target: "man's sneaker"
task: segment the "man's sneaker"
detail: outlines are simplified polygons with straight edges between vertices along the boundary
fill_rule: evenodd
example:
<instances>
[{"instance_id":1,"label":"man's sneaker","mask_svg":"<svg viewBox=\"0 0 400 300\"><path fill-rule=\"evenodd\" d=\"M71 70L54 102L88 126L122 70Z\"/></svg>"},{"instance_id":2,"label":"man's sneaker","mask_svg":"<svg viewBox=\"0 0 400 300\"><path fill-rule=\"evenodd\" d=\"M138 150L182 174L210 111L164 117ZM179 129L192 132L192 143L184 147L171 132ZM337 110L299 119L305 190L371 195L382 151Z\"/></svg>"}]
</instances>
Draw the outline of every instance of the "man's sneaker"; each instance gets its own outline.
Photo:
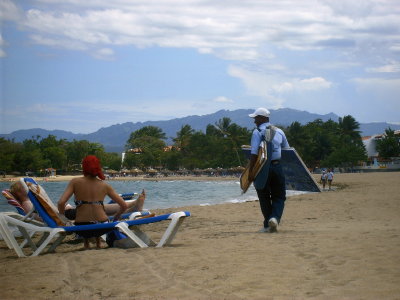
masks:
<instances>
[{"instance_id":1,"label":"man's sneaker","mask_svg":"<svg viewBox=\"0 0 400 300\"><path fill-rule=\"evenodd\" d=\"M269 227L264 227L262 228L257 232L262 233L270 233L271 231Z\"/></svg>"},{"instance_id":2,"label":"man's sneaker","mask_svg":"<svg viewBox=\"0 0 400 300\"><path fill-rule=\"evenodd\" d=\"M272 232L277 232L278 222L276 218L271 218L268 222L269 228L271 233Z\"/></svg>"}]
</instances>

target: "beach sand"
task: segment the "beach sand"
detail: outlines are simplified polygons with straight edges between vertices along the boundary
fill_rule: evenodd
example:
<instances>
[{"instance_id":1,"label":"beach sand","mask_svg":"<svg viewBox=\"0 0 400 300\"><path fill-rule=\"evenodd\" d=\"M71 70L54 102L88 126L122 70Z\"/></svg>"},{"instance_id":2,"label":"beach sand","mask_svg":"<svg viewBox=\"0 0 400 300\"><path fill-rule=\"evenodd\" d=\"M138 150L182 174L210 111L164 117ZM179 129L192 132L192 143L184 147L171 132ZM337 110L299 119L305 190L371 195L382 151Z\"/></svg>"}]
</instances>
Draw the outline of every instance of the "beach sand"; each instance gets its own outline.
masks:
<instances>
[{"instance_id":1,"label":"beach sand","mask_svg":"<svg viewBox=\"0 0 400 300\"><path fill-rule=\"evenodd\" d=\"M193 215L186 219L171 246L158 249L109 249L82 251L82 243L67 242L58 247L56 252L31 258L17 258L15 253L0 242L1 286L0 299L217 299L400 299L400 172L387 173L335 174L334 182L336 190L313 194L305 194L288 198L282 222L277 233L256 233L263 224L258 202L251 202L200 207L183 207L178 210L189 210ZM166 225L158 223L146 227L156 239ZM158 213L177 211L178 209L154 211Z\"/></svg>"}]
</instances>

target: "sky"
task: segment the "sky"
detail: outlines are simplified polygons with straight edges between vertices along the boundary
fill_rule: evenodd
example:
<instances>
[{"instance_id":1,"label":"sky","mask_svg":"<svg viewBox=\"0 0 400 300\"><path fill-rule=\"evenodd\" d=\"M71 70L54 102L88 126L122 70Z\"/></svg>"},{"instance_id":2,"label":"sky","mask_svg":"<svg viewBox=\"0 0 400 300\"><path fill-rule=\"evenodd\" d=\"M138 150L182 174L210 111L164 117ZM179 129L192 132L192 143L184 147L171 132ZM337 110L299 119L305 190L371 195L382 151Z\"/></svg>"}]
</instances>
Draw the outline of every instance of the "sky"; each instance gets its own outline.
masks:
<instances>
[{"instance_id":1,"label":"sky","mask_svg":"<svg viewBox=\"0 0 400 300\"><path fill-rule=\"evenodd\" d=\"M289 108L321 114L334 113L340 116L352 115L359 123L378 122L400 123L400 0L394 0L202 0L24 0L15 1L0 0L1 31L0 36L0 133L9 133L20 129L41 128L51 130L57 129L80 133L90 133L118 123L166 120L193 115L210 114L222 109L231 110L264 107L270 109Z\"/></svg>"}]
</instances>

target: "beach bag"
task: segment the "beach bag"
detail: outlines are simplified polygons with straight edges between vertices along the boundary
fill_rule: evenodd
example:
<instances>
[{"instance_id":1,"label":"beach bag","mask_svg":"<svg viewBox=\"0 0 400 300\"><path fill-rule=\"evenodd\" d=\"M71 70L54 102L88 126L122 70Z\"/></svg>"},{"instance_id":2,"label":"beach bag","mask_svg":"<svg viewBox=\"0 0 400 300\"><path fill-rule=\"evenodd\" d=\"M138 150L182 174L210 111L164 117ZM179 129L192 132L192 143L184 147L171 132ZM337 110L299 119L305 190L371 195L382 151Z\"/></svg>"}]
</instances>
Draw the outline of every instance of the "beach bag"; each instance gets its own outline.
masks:
<instances>
[{"instance_id":1,"label":"beach bag","mask_svg":"<svg viewBox=\"0 0 400 300\"><path fill-rule=\"evenodd\" d=\"M138 247L135 243L124 234L119 231L118 229L114 229L106 234L106 243L107 243L109 247L121 248L125 249Z\"/></svg>"},{"instance_id":2,"label":"beach bag","mask_svg":"<svg viewBox=\"0 0 400 300\"><path fill-rule=\"evenodd\" d=\"M262 147L264 147L264 152L266 156L266 161L256 176L253 183L254 187L258 190L260 190L264 189L268 179L269 169L271 160L272 148L272 141L276 133L276 127L271 125L271 126L266 129L263 135L263 140L261 144Z\"/></svg>"},{"instance_id":3,"label":"beach bag","mask_svg":"<svg viewBox=\"0 0 400 300\"><path fill-rule=\"evenodd\" d=\"M254 187L258 190L262 190L265 186L267 182L269 172L270 162L271 161L270 157L270 153L272 153L272 143L270 142L264 142L265 153L267 153L267 157L266 161L261 168L255 178L253 183Z\"/></svg>"},{"instance_id":4,"label":"beach bag","mask_svg":"<svg viewBox=\"0 0 400 300\"><path fill-rule=\"evenodd\" d=\"M113 230L107 233L106 236L106 243L107 243L109 247L121 248L125 249L130 248L135 248L139 247L138 245L129 238L123 233L122 233L117 229L113 229ZM132 218L136 220L138 219L154 217L156 215L153 213L147 213L149 214L142 215L138 217L139 216L135 216ZM150 244L152 242L146 235L142 233L141 237L145 242L146 243ZM133 215L132 213L131 218Z\"/></svg>"}]
</instances>

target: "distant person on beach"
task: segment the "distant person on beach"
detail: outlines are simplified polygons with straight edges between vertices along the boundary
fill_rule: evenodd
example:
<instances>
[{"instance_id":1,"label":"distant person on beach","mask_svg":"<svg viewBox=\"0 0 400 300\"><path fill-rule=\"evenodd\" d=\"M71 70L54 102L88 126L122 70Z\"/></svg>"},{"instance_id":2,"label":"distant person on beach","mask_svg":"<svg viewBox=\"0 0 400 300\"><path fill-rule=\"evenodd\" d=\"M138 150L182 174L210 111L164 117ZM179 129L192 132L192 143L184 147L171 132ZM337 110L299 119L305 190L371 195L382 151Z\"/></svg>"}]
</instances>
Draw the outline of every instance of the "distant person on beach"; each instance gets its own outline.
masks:
<instances>
[{"instance_id":1,"label":"distant person on beach","mask_svg":"<svg viewBox=\"0 0 400 300\"><path fill-rule=\"evenodd\" d=\"M269 121L270 112L265 108L257 108L254 113L248 116L253 118L257 128L253 131L251 141L251 153L249 169L249 176L251 176L258 157L258 150L263 139L265 139L267 130L269 129L272 146L272 153L267 154L272 156L269 165L268 173L264 175L259 175L255 178L249 178L250 183L255 179L261 183L261 187L256 186L256 190L259 200L262 213L264 217L263 227L259 232L276 232L282 216L286 198L285 177L280 163L281 155L281 149L290 147L283 131L276 127L271 125ZM257 177L265 176L261 178Z\"/></svg>"},{"instance_id":2,"label":"distant person on beach","mask_svg":"<svg viewBox=\"0 0 400 300\"><path fill-rule=\"evenodd\" d=\"M320 180L323 187L324 190L326 185L327 179L327 174L326 170L323 170L321 176L321 180Z\"/></svg>"},{"instance_id":3,"label":"distant person on beach","mask_svg":"<svg viewBox=\"0 0 400 300\"><path fill-rule=\"evenodd\" d=\"M328 188L330 191L331 189L331 187L333 179L333 174L334 176L332 169L330 169L326 175L327 176Z\"/></svg>"},{"instance_id":4,"label":"distant person on beach","mask_svg":"<svg viewBox=\"0 0 400 300\"><path fill-rule=\"evenodd\" d=\"M85 225L103 223L108 223L109 220L104 207L104 199L107 195L119 206L119 210L114 214L114 221L118 220L127 208L125 201L114 190L108 183L104 182L105 178L102 171L99 159L93 155L89 155L84 158L82 163L83 177L75 178L70 181L63 194L58 202L58 209L61 214L65 214L65 207L67 202L73 194L75 196L76 212L75 225ZM84 239L84 245L85 249L90 249L89 238L95 238L97 248L101 248L101 241L100 236L109 231L108 229L100 229L86 232L79 233Z\"/></svg>"}]
</instances>

